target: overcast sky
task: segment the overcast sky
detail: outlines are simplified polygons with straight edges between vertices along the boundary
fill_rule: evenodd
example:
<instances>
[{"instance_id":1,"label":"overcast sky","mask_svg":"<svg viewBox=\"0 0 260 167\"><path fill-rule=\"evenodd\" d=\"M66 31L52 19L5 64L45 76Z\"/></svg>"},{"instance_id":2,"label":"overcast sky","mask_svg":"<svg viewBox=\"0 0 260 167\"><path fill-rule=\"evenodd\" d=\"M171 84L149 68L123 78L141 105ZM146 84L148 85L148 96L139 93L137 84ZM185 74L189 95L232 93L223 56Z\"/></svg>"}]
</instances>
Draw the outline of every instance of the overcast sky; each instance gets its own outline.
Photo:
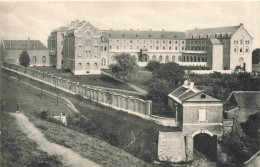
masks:
<instances>
[{"instance_id":1,"label":"overcast sky","mask_svg":"<svg viewBox=\"0 0 260 167\"><path fill-rule=\"evenodd\" d=\"M235 26L244 23L244 25L254 39L253 44L253 48L260 47L260 2L250 2L246 1L242 2L193 2L189 1L183 2L121 2L107 2L94 1L90 2L0 2L0 37L4 39L27 39L29 35L31 39L38 39L46 45L48 36L52 30L60 26L69 24L71 21L76 19L89 21L94 26L100 29L125 29L156 30L183 31L196 28L205 28L229 26Z\"/></svg>"}]
</instances>

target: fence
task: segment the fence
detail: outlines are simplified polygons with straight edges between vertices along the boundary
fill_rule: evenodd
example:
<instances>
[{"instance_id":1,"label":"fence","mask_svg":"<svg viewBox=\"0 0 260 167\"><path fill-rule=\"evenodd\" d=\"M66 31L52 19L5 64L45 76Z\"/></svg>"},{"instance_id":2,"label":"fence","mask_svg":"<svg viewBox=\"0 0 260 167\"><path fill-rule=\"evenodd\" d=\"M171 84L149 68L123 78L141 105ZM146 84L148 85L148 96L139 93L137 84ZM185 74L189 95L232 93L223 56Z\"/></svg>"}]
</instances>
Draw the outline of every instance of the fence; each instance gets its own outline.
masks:
<instances>
[{"instance_id":1,"label":"fence","mask_svg":"<svg viewBox=\"0 0 260 167\"><path fill-rule=\"evenodd\" d=\"M150 115L152 103L152 101L147 100L147 101L140 99L134 98L130 96L126 96L102 90L103 89L98 89L92 88L86 85L82 85L81 83L77 82L72 82L72 81L55 76L52 74L45 73L41 71L32 69L30 68L8 63L4 62L6 63L3 63L4 68L10 69L25 74L23 75L28 75L32 78L35 79L40 80L58 88L65 90L70 93L77 94L83 97L94 101L99 103L113 108L116 109L124 111L129 111L145 115Z\"/></svg>"}]
</instances>

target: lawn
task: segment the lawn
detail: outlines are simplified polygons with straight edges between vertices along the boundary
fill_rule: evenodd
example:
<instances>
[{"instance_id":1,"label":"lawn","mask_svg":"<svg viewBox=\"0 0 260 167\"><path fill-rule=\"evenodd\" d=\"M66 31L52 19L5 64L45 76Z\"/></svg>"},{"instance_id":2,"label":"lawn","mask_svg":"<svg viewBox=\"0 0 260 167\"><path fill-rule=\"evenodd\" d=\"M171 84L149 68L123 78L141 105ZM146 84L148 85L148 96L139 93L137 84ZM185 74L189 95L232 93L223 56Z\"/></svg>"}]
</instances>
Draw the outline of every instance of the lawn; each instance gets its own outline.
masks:
<instances>
[{"instance_id":1,"label":"lawn","mask_svg":"<svg viewBox=\"0 0 260 167\"><path fill-rule=\"evenodd\" d=\"M61 70L59 70L53 67L31 67L34 69L49 73L59 77L61 77L65 79L68 79L74 82L79 82L83 84L88 85L104 87L116 89L120 89L134 91L132 88L127 85L116 80L108 76L104 75L74 75L70 72L65 72Z\"/></svg>"},{"instance_id":2,"label":"lawn","mask_svg":"<svg viewBox=\"0 0 260 167\"><path fill-rule=\"evenodd\" d=\"M133 115L128 114L122 111L117 111L108 107L103 106L91 101L82 99L77 96L72 95L59 90L55 90L55 88L49 86L41 83L37 81L31 81L25 77L21 77L22 80L26 80L32 82L32 84L54 93L58 92L57 93L62 96L69 99L74 105L86 118L86 120L81 118L83 120L78 122L74 119L68 127L73 130L78 131L86 135L90 135L95 137L127 152L133 155L138 158L143 160L147 162L151 162L158 159L157 154L158 131L177 131L177 129L158 125L153 122L149 121ZM12 75L14 73L8 72L8 75ZM117 161L121 161L119 156ZM67 142L62 142L68 144Z\"/></svg>"},{"instance_id":3,"label":"lawn","mask_svg":"<svg viewBox=\"0 0 260 167\"><path fill-rule=\"evenodd\" d=\"M149 80L153 79L152 78L152 72L148 71L138 71L135 77L132 78L128 80L128 82L147 91L149 90Z\"/></svg>"}]
</instances>

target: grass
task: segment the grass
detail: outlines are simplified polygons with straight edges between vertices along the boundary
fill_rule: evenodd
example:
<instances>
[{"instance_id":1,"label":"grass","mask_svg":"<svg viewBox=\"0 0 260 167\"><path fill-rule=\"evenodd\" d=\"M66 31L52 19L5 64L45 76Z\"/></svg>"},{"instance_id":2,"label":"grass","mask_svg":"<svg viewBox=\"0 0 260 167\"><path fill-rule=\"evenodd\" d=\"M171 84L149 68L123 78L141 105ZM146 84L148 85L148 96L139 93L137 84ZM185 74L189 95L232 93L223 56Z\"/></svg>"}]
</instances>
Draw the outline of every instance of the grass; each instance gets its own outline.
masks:
<instances>
[{"instance_id":1,"label":"grass","mask_svg":"<svg viewBox=\"0 0 260 167\"><path fill-rule=\"evenodd\" d=\"M148 71L138 71L135 77L128 80L128 82L147 91L149 90L149 82L152 78L152 72Z\"/></svg>"},{"instance_id":2,"label":"grass","mask_svg":"<svg viewBox=\"0 0 260 167\"><path fill-rule=\"evenodd\" d=\"M2 105L1 120L1 139L0 146L1 150L0 159L0 167L22 167L26 166L41 167L61 167L66 166L61 163L61 158L56 156L51 156L41 150L37 149L37 144L33 141L27 138L27 135L22 132L16 123L14 118L9 115L9 113L11 110L8 105Z\"/></svg>"},{"instance_id":3,"label":"grass","mask_svg":"<svg viewBox=\"0 0 260 167\"><path fill-rule=\"evenodd\" d=\"M147 162L150 162L157 159L157 149L158 131L177 131L177 129L158 125L153 122L145 120L139 117L132 115L126 113L122 111L117 111L108 107L103 106L97 103L86 100L77 99L77 97L73 95L57 90L58 94L69 99L80 112L87 117L87 120L83 120L83 126L80 126L80 124L75 124L68 127L72 129L78 131L87 135L91 135L99 139L117 147ZM21 79L29 81L33 84L44 89L55 93L56 92L55 88L49 86L41 83L37 81L31 81L25 77L21 77ZM7 75L13 75L10 71Z\"/></svg>"},{"instance_id":4,"label":"grass","mask_svg":"<svg viewBox=\"0 0 260 167\"><path fill-rule=\"evenodd\" d=\"M74 75L70 72L64 72L53 67L33 67L31 68L52 74L53 74L56 76L64 78L64 79L68 79L74 82L79 82L86 85L98 86L103 87L117 89L121 89L125 90L134 91L132 88L127 85L120 82L108 76L104 75L84 75L78 76L80 75Z\"/></svg>"}]
</instances>

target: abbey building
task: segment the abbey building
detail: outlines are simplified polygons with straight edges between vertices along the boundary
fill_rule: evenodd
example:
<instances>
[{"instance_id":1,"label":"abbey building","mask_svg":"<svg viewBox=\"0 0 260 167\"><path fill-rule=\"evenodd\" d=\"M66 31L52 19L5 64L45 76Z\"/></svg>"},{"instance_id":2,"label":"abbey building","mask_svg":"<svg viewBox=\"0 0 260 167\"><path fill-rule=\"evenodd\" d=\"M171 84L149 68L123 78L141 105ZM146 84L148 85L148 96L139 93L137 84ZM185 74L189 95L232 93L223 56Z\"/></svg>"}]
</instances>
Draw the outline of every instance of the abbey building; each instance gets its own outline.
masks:
<instances>
[{"instance_id":1,"label":"abbey building","mask_svg":"<svg viewBox=\"0 0 260 167\"><path fill-rule=\"evenodd\" d=\"M121 53L127 53L135 57L139 66L146 66L147 62L152 61L158 61L162 63L171 62L175 62L181 65L194 66L206 66L213 70L233 70L238 67L243 69L248 72L252 71L252 38L242 24L237 26L214 28L188 30L184 32L168 31L154 31L150 30L146 31L140 30L100 30L89 22L76 20L71 22L71 24L60 30L64 31L59 34L60 38L54 38L55 43L60 44L62 48L59 53L54 51L56 58L52 58L57 65L56 68L65 68L69 69L76 75L97 74L101 73L101 68L107 68L111 63L115 63L114 56ZM48 42L49 49L52 42ZM58 33L51 32L54 36ZM51 34L49 41L53 39Z\"/></svg>"}]
</instances>

